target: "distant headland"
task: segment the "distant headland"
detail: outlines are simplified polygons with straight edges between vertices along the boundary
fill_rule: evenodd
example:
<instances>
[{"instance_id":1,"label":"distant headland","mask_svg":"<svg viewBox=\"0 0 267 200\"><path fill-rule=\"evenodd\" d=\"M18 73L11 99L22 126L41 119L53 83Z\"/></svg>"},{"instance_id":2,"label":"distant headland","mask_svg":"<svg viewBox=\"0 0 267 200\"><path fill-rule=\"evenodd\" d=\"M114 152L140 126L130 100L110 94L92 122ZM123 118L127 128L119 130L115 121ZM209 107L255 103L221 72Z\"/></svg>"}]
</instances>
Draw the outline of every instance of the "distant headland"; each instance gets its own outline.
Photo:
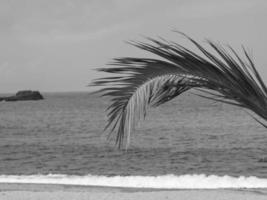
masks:
<instances>
[{"instance_id":1,"label":"distant headland","mask_svg":"<svg viewBox=\"0 0 267 200\"><path fill-rule=\"evenodd\" d=\"M0 97L0 101L17 101L34 100L40 100L44 99L44 98L39 91L24 90L22 91L18 91L15 95L6 97Z\"/></svg>"}]
</instances>

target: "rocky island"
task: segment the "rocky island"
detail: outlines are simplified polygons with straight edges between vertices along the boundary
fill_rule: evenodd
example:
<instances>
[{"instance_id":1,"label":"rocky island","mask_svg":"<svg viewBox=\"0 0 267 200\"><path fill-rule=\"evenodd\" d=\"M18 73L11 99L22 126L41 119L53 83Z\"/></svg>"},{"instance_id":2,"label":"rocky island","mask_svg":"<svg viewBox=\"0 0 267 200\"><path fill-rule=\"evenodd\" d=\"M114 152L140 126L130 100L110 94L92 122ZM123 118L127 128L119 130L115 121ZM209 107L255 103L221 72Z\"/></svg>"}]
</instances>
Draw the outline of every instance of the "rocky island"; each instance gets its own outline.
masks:
<instances>
[{"instance_id":1,"label":"rocky island","mask_svg":"<svg viewBox=\"0 0 267 200\"><path fill-rule=\"evenodd\" d=\"M0 101L17 101L34 100L40 100L44 99L40 92L39 91L23 90L24 91L19 91L13 96L4 97L0 97Z\"/></svg>"}]
</instances>

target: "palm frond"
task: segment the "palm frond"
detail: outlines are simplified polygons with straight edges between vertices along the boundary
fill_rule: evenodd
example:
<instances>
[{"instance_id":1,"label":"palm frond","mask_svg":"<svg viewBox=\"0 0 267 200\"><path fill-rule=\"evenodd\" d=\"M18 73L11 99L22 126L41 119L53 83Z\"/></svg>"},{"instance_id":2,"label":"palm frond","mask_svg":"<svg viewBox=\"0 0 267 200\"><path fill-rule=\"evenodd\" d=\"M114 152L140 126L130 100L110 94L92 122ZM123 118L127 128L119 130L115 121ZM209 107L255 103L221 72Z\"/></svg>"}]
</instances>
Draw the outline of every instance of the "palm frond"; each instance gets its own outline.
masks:
<instances>
[{"instance_id":1,"label":"palm frond","mask_svg":"<svg viewBox=\"0 0 267 200\"><path fill-rule=\"evenodd\" d=\"M213 49L215 53L211 53L193 39L184 34L183 35L197 47L203 55L201 56L186 48L176 43L167 41L163 39L157 40L148 37L148 43L134 42L130 44L156 55L160 58L159 59L126 57L122 58L117 58L111 63L112 67L99 69L99 71L116 74L118 75L99 79L94 81L92 85L101 86L106 86L100 92L105 96L111 96L111 103L107 110L108 121L105 130L110 128L110 133L116 132L116 144L121 148L125 142L129 145L131 131L139 120L145 118L147 110L149 106L158 106L173 99L183 93L193 88L199 89L202 93L200 96L206 98L244 108L250 110L263 119L267 121L267 89L247 51L243 48L245 59L242 59L232 47L228 46L227 49L220 45L208 40L208 45ZM264 123L253 117L257 121L261 124L266 127Z\"/></svg>"}]
</instances>

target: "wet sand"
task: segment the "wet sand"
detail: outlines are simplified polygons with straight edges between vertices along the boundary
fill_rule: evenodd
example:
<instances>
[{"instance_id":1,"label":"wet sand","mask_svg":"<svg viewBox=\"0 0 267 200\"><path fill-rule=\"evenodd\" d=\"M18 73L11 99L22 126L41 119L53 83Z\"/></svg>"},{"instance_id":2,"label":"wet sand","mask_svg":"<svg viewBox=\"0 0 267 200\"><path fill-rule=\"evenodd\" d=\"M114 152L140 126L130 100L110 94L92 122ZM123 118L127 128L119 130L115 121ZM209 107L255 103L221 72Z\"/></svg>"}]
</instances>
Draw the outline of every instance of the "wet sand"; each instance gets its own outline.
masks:
<instances>
[{"instance_id":1,"label":"wet sand","mask_svg":"<svg viewBox=\"0 0 267 200\"><path fill-rule=\"evenodd\" d=\"M122 188L98 187L79 186L38 184L0 184L0 199L3 200L50 200L110 200L123 200L127 199L132 200L138 199L139 200L160 200L165 199L172 200L176 199L189 200L227 200L231 199L236 200L267 200L267 190L261 189L246 189L232 190L228 189L208 190L167 190Z\"/></svg>"}]
</instances>

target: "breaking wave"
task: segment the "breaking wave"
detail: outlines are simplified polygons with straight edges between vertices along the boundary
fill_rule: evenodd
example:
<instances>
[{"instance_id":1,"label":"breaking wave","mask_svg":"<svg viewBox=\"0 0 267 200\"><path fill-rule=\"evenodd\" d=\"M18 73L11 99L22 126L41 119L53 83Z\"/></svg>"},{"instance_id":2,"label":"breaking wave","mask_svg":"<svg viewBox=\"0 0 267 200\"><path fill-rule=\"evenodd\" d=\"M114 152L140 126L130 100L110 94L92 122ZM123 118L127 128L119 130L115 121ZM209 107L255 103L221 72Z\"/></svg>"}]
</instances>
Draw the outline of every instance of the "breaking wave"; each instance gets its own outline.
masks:
<instances>
[{"instance_id":1,"label":"breaking wave","mask_svg":"<svg viewBox=\"0 0 267 200\"><path fill-rule=\"evenodd\" d=\"M267 179L258 178L254 176L246 177L242 176L238 177L234 177L226 175L225 176L209 175L208 176L203 174L197 175L182 175L178 176L174 175L150 176L110 176L112 177L104 176L89 175L83 176L70 175L56 174L50 174L48 175L0 175L0 183L20 183L43 184L56 184L71 185L94 186L119 187L138 188L146 188L169 189L206 189L229 188L267 188Z\"/></svg>"}]
</instances>

